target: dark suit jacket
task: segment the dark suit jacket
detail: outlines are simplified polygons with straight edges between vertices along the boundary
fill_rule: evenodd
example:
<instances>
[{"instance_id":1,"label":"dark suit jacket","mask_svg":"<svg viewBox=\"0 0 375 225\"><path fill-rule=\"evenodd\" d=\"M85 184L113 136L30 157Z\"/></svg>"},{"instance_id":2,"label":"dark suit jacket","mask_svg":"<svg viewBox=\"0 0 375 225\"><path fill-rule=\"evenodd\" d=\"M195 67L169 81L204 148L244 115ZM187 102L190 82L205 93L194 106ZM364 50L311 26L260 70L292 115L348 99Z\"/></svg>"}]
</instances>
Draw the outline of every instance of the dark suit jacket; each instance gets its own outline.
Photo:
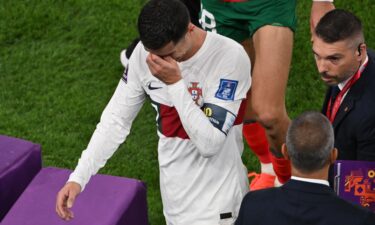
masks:
<instances>
[{"instance_id":1,"label":"dark suit jacket","mask_svg":"<svg viewBox=\"0 0 375 225\"><path fill-rule=\"evenodd\" d=\"M273 188L250 192L243 199L236 225L366 225L375 225L375 214L368 210L348 202L336 196L332 189L324 185L294 180L290 180L280 188Z\"/></svg>"},{"instance_id":2,"label":"dark suit jacket","mask_svg":"<svg viewBox=\"0 0 375 225\"><path fill-rule=\"evenodd\" d=\"M338 159L345 160L354 160L375 161L375 52L368 50L369 61L367 66L363 72L360 79L352 86L341 104L338 112L333 123L335 138L335 146L339 152ZM324 103L322 113L326 114L327 107L331 94L332 88L328 88Z\"/></svg>"}]
</instances>

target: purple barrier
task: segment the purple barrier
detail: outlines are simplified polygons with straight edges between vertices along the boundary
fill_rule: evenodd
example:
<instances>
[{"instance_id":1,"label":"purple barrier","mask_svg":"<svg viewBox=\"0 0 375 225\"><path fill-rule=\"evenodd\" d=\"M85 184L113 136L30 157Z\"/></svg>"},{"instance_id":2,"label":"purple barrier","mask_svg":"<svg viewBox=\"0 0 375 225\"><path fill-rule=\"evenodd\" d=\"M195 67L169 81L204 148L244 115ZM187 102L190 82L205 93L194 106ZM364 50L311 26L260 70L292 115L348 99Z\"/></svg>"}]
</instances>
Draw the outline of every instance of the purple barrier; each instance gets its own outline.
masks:
<instances>
[{"instance_id":1,"label":"purple barrier","mask_svg":"<svg viewBox=\"0 0 375 225\"><path fill-rule=\"evenodd\" d=\"M65 183L71 171L70 170L54 168L43 168L33 180L3 220L1 225L94 225L148 225L146 194L146 188L143 182L133 179L104 175L97 175L93 176L83 192L77 198L73 207L74 219L68 222L64 221L58 217L55 211L55 202L57 193Z\"/></svg>"},{"instance_id":2,"label":"purple barrier","mask_svg":"<svg viewBox=\"0 0 375 225\"><path fill-rule=\"evenodd\" d=\"M375 212L375 162L367 161L336 160L334 165L335 185L335 190L338 195L342 198L346 200L362 206L371 210Z\"/></svg>"},{"instance_id":3,"label":"purple barrier","mask_svg":"<svg viewBox=\"0 0 375 225\"><path fill-rule=\"evenodd\" d=\"M41 149L40 145L24 140L6 136L0 135L0 222L12 206L34 177L41 169Z\"/></svg>"}]
</instances>

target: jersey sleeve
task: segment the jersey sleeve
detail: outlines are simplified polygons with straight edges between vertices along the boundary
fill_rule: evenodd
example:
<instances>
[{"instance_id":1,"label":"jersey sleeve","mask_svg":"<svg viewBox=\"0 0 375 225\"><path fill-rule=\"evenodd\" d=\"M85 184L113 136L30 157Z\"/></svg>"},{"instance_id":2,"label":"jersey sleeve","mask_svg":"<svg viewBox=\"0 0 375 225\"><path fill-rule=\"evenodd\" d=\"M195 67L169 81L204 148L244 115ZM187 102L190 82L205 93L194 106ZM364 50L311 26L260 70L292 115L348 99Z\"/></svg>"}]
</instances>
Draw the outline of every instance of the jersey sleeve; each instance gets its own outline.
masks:
<instances>
[{"instance_id":1,"label":"jersey sleeve","mask_svg":"<svg viewBox=\"0 0 375 225\"><path fill-rule=\"evenodd\" d=\"M125 140L130 131L132 123L142 106L145 100L145 93L141 85L138 77L141 70L138 71L136 57L132 57L129 62L128 69L124 73L111 99L102 114L100 121L97 125L95 130L87 147L83 152L74 171L70 176L68 181L73 181L80 184L82 189L83 190L92 175L96 174L100 168L104 166L107 161Z\"/></svg>"},{"instance_id":2,"label":"jersey sleeve","mask_svg":"<svg viewBox=\"0 0 375 225\"><path fill-rule=\"evenodd\" d=\"M203 110L195 104L191 97L183 80L168 86L168 91L174 105L179 115L184 128L191 140L196 146L203 157L210 157L218 153L222 147L228 133L236 120L241 104L245 98L251 84L250 69L250 61L245 51L242 49L227 52L227 56L232 58L229 62L223 62L218 64L210 76L204 96L204 101ZM222 55L221 59L227 59L226 55Z\"/></svg>"},{"instance_id":3,"label":"jersey sleeve","mask_svg":"<svg viewBox=\"0 0 375 225\"><path fill-rule=\"evenodd\" d=\"M217 66L212 77L207 84L207 90L204 97L206 102L214 103L220 105L225 105L230 102L234 102L240 100L245 99L248 91L251 85L250 60L248 56L241 46L240 50L239 48L233 49L226 51L226 55L222 57Z\"/></svg>"}]
</instances>

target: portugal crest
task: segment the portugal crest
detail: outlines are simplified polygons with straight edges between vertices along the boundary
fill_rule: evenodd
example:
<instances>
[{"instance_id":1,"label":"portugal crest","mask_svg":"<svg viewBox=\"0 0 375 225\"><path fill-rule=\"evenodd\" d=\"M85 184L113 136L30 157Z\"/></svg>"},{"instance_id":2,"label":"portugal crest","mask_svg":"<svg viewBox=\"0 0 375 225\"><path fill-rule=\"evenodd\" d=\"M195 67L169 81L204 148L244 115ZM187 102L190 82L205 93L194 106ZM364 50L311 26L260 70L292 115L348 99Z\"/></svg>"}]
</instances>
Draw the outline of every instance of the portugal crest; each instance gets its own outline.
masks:
<instances>
[{"instance_id":1,"label":"portugal crest","mask_svg":"<svg viewBox=\"0 0 375 225\"><path fill-rule=\"evenodd\" d=\"M202 90L200 86L199 88L199 82L190 82L190 86L189 86L188 90L190 93L194 102L198 105L200 105L201 101L202 94Z\"/></svg>"}]
</instances>

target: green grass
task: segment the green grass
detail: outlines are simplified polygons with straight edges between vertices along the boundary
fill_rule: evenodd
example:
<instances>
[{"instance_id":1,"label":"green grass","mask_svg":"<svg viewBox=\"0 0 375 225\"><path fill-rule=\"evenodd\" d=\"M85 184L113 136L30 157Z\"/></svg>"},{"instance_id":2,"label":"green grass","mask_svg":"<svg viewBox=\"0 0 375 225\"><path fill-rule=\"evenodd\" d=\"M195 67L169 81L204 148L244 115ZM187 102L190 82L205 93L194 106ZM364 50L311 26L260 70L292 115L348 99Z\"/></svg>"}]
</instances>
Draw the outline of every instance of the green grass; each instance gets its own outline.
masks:
<instances>
[{"instance_id":1,"label":"green grass","mask_svg":"<svg viewBox=\"0 0 375 225\"><path fill-rule=\"evenodd\" d=\"M55 166L73 169L81 152L86 146L105 106L112 94L122 74L122 67L119 61L119 53L136 35L136 19L144 0L121 0L98 1L91 0L61 1L46 0L42 1L32 0L28 1L0 0L0 133L30 140L42 144L44 166ZM127 141L120 148L100 173L137 178L147 182L148 189L149 218L152 225L164 224L159 188L157 155L157 138L155 124L155 113L147 101L135 122ZM287 93L287 106L289 114L292 118L306 110L320 110L325 89L317 74L311 51L309 28L310 1L298 1L298 29L295 35L295 41L292 66ZM336 6L350 10L357 14L364 22L366 41L369 46L374 46L375 19L370 15L375 11L375 7L371 0L348 0L342 1L336 0ZM258 161L249 151L245 151L243 158L249 170L259 170Z\"/></svg>"}]
</instances>

